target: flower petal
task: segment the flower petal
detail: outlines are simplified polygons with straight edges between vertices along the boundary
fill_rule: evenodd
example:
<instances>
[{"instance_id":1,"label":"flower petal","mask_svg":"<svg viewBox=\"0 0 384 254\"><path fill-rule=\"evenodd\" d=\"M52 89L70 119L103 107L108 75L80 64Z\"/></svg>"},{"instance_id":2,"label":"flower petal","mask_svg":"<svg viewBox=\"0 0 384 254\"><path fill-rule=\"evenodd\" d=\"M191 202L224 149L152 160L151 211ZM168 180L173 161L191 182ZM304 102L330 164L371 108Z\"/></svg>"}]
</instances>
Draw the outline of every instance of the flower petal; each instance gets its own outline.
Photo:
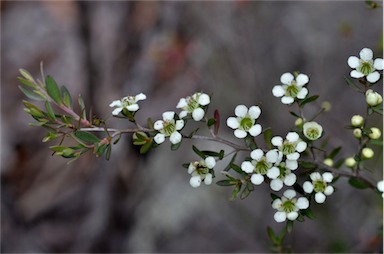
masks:
<instances>
[{"instance_id":1,"label":"flower petal","mask_svg":"<svg viewBox=\"0 0 384 254\"><path fill-rule=\"evenodd\" d=\"M285 92L284 88L280 85L277 85L273 87L272 92L275 97L282 97L285 93Z\"/></svg>"},{"instance_id":2,"label":"flower petal","mask_svg":"<svg viewBox=\"0 0 384 254\"><path fill-rule=\"evenodd\" d=\"M374 60L374 68L377 70L383 70L384 68L384 64L383 59L379 58L378 58Z\"/></svg>"},{"instance_id":3,"label":"flower petal","mask_svg":"<svg viewBox=\"0 0 384 254\"><path fill-rule=\"evenodd\" d=\"M267 173L267 176L271 179L275 179L280 175L280 171L279 168L275 167L273 167L269 169Z\"/></svg>"},{"instance_id":4,"label":"flower petal","mask_svg":"<svg viewBox=\"0 0 384 254\"><path fill-rule=\"evenodd\" d=\"M268 151L266 154L266 158L268 162L272 163L276 163L278 161L279 157L279 153L281 153L276 149L275 149Z\"/></svg>"},{"instance_id":5,"label":"flower petal","mask_svg":"<svg viewBox=\"0 0 384 254\"><path fill-rule=\"evenodd\" d=\"M188 106L187 100L185 98L181 98L178 103L176 107L177 108L183 108L187 106Z\"/></svg>"},{"instance_id":6,"label":"flower petal","mask_svg":"<svg viewBox=\"0 0 384 254\"><path fill-rule=\"evenodd\" d=\"M113 116L114 115L117 115L121 112L123 108L119 107L115 109L112 111Z\"/></svg>"},{"instance_id":7,"label":"flower petal","mask_svg":"<svg viewBox=\"0 0 384 254\"><path fill-rule=\"evenodd\" d=\"M303 190L307 193L312 193L313 191L314 186L313 185L311 182L307 181L305 182L304 182L303 186Z\"/></svg>"},{"instance_id":8,"label":"flower petal","mask_svg":"<svg viewBox=\"0 0 384 254\"><path fill-rule=\"evenodd\" d=\"M247 173L252 173L254 170L254 166L251 162L247 161L243 161L245 162L242 162L241 167L242 171L246 172Z\"/></svg>"},{"instance_id":9,"label":"flower petal","mask_svg":"<svg viewBox=\"0 0 384 254\"><path fill-rule=\"evenodd\" d=\"M259 161L262 157L264 154L264 152L260 149L256 149L252 151L250 155L252 159L257 160L255 161Z\"/></svg>"},{"instance_id":10,"label":"flower petal","mask_svg":"<svg viewBox=\"0 0 384 254\"><path fill-rule=\"evenodd\" d=\"M176 144L181 142L182 139L182 135L178 132L176 131L172 133L170 137L170 141L172 144Z\"/></svg>"},{"instance_id":11,"label":"flower petal","mask_svg":"<svg viewBox=\"0 0 384 254\"><path fill-rule=\"evenodd\" d=\"M137 95L136 94L135 99L136 101L145 100L147 98L145 94L141 93Z\"/></svg>"},{"instance_id":12,"label":"flower petal","mask_svg":"<svg viewBox=\"0 0 384 254\"><path fill-rule=\"evenodd\" d=\"M159 133L154 137L154 141L158 144L160 144L164 142L165 140L165 135L160 133Z\"/></svg>"},{"instance_id":13,"label":"flower petal","mask_svg":"<svg viewBox=\"0 0 384 254\"><path fill-rule=\"evenodd\" d=\"M204 179L204 183L207 185L210 185L212 182L212 178L213 178L212 174L208 173L205 177Z\"/></svg>"},{"instance_id":14,"label":"flower petal","mask_svg":"<svg viewBox=\"0 0 384 254\"><path fill-rule=\"evenodd\" d=\"M212 169L216 164L216 160L212 157L210 156L205 159L206 166L210 169Z\"/></svg>"},{"instance_id":15,"label":"flower petal","mask_svg":"<svg viewBox=\"0 0 384 254\"><path fill-rule=\"evenodd\" d=\"M307 143L303 141L300 141L296 146L296 151L300 153L304 152L305 151L307 147Z\"/></svg>"},{"instance_id":16,"label":"flower petal","mask_svg":"<svg viewBox=\"0 0 384 254\"><path fill-rule=\"evenodd\" d=\"M276 199L272 202L272 208L277 209L279 209L281 207L282 203L281 199L278 198Z\"/></svg>"},{"instance_id":17,"label":"flower petal","mask_svg":"<svg viewBox=\"0 0 384 254\"><path fill-rule=\"evenodd\" d=\"M324 194L327 195L331 195L334 191L334 190L333 186L327 186L324 191Z\"/></svg>"},{"instance_id":18,"label":"flower petal","mask_svg":"<svg viewBox=\"0 0 384 254\"><path fill-rule=\"evenodd\" d=\"M177 130L181 130L184 126L184 120L177 120L175 125L176 129Z\"/></svg>"},{"instance_id":19,"label":"flower petal","mask_svg":"<svg viewBox=\"0 0 384 254\"><path fill-rule=\"evenodd\" d=\"M284 104L290 104L294 102L294 98L288 96L284 96L281 98L281 102Z\"/></svg>"},{"instance_id":20,"label":"flower petal","mask_svg":"<svg viewBox=\"0 0 384 254\"><path fill-rule=\"evenodd\" d=\"M359 54L361 59L365 61L368 61L372 59L373 57L373 51L371 49L367 48L363 48L360 52Z\"/></svg>"},{"instance_id":21,"label":"flower petal","mask_svg":"<svg viewBox=\"0 0 384 254\"><path fill-rule=\"evenodd\" d=\"M163 120L169 121L173 119L175 114L176 113L172 111L168 111L166 112L165 112L162 114Z\"/></svg>"},{"instance_id":22,"label":"flower petal","mask_svg":"<svg viewBox=\"0 0 384 254\"><path fill-rule=\"evenodd\" d=\"M248 112L248 108L244 105L238 105L237 107L236 105L235 111L235 115L239 117L243 117L241 118L245 117Z\"/></svg>"},{"instance_id":23,"label":"flower petal","mask_svg":"<svg viewBox=\"0 0 384 254\"><path fill-rule=\"evenodd\" d=\"M285 162L286 164L286 168L290 169L291 170L296 170L298 167L298 162L295 160L288 160L288 158Z\"/></svg>"},{"instance_id":24,"label":"flower petal","mask_svg":"<svg viewBox=\"0 0 384 254\"><path fill-rule=\"evenodd\" d=\"M287 186L291 186L295 183L297 178L295 174L291 173L287 175L286 176L284 179L284 184Z\"/></svg>"},{"instance_id":25,"label":"flower petal","mask_svg":"<svg viewBox=\"0 0 384 254\"><path fill-rule=\"evenodd\" d=\"M198 176L195 176L191 177L190 182L189 182L192 187L196 188L200 186L201 182L201 178L198 174Z\"/></svg>"},{"instance_id":26,"label":"flower petal","mask_svg":"<svg viewBox=\"0 0 384 254\"><path fill-rule=\"evenodd\" d=\"M297 205L295 206L302 210L303 209L307 209L309 206L309 201L308 199L304 197L302 197L298 198L298 199L295 205Z\"/></svg>"},{"instance_id":27,"label":"flower petal","mask_svg":"<svg viewBox=\"0 0 384 254\"><path fill-rule=\"evenodd\" d=\"M297 152L296 152L286 155L288 160L298 160L300 156L301 155Z\"/></svg>"},{"instance_id":28,"label":"flower petal","mask_svg":"<svg viewBox=\"0 0 384 254\"><path fill-rule=\"evenodd\" d=\"M349 67L353 68L353 69L357 68L360 64L360 59L358 57L354 56L350 56L348 59L347 64L348 62Z\"/></svg>"},{"instance_id":29,"label":"flower petal","mask_svg":"<svg viewBox=\"0 0 384 254\"><path fill-rule=\"evenodd\" d=\"M201 108L197 108L192 112L192 116L195 121L201 121L199 120L203 119L204 115L205 115L205 111Z\"/></svg>"},{"instance_id":30,"label":"flower petal","mask_svg":"<svg viewBox=\"0 0 384 254\"><path fill-rule=\"evenodd\" d=\"M296 78L296 82L297 86L301 87L302 86L303 86L309 82L309 77L305 74L299 74Z\"/></svg>"},{"instance_id":31,"label":"flower petal","mask_svg":"<svg viewBox=\"0 0 384 254\"><path fill-rule=\"evenodd\" d=\"M320 203L324 203L326 198L326 197L323 193L319 192L315 194L315 201L320 204Z\"/></svg>"},{"instance_id":32,"label":"flower petal","mask_svg":"<svg viewBox=\"0 0 384 254\"><path fill-rule=\"evenodd\" d=\"M251 177L251 182L255 185L259 185L264 182L264 178L263 175L259 174L253 174Z\"/></svg>"},{"instance_id":33,"label":"flower petal","mask_svg":"<svg viewBox=\"0 0 384 254\"><path fill-rule=\"evenodd\" d=\"M290 132L286 135L286 139L291 143L294 143L295 142L299 139L299 135L295 132Z\"/></svg>"},{"instance_id":34,"label":"flower petal","mask_svg":"<svg viewBox=\"0 0 384 254\"><path fill-rule=\"evenodd\" d=\"M112 103L108 106L113 107L122 107L122 104L120 100L116 100L112 101Z\"/></svg>"},{"instance_id":35,"label":"flower petal","mask_svg":"<svg viewBox=\"0 0 384 254\"><path fill-rule=\"evenodd\" d=\"M234 135L238 138L245 138L247 136L247 132L246 132L243 130L238 130L238 129L234 131Z\"/></svg>"},{"instance_id":36,"label":"flower petal","mask_svg":"<svg viewBox=\"0 0 384 254\"><path fill-rule=\"evenodd\" d=\"M291 220L292 221L297 219L298 215L298 213L296 212L291 212L287 214L287 219Z\"/></svg>"},{"instance_id":37,"label":"flower petal","mask_svg":"<svg viewBox=\"0 0 384 254\"><path fill-rule=\"evenodd\" d=\"M271 139L271 143L275 146L278 147L282 146L283 142L283 138L279 136L276 136Z\"/></svg>"},{"instance_id":38,"label":"flower petal","mask_svg":"<svg viewBox=\"0 0 384 254\"><path fill-rule=\"evenodd\" d=\"M188 111L181 111L179 114L179 118L181 118L181 119L187 116L188 115Z\"/></svg>"},{"instance_id":39,"label":"flower petal","mask_svg":"<svg viewBox=\"0 0 384 254\"><path fill-rule=\"evenodd\" d=\"M279 179L274 179L270 182L270 186L272 190L277 191L281 190L283 187L283 182Z\"/></svg>"},{"instance_id":40,"label":"flower petal","mask_svg":"<svg viewBox=\"0 0 384 254\"><path fill-rule=\"evenodd\" d=\"M139 109L139 105L137 104L132 104L130 105L129 105L126 107L129 111L134 112L138 110Z\"/></svg>"},{"instance_id":41,"label":"flower petal","mask_svg":"<svg viewBox=\"0 0 384 254\"><path fill-rule=\"evenodd\" d=\"M259 106L251 106L248 111L248 113L252 119L258 119L261 113L261 110Z\"/></svg>"},{"instance_id":42,"label":"flower petal","mask_svg":"<svg viewBox=\"0 0 384 254\"><path fill-rule=\"evenodd\" d=\"M275 221L279 223L284 222L286 219L286 214L285 212L281 212L279 211L275 213L274 216Z\"/></svg>"},{"instance_id":43,"label":"flower petal","mask_svg":"<svg viewBox=\"0 0 384 254\"><path fill-rule=\"evenodd\" d=\"M233 129L237 129L239 126L240 125L238 120L236 119L238 118L233 117L229 117L227 120L227 126Z\"/></svg>"},{"instance_id":44,"label":"flower petal","mask_svg":"<svg viewBox=\"0 0 384 254\"><path fill-rule=\"evenodd\" d=\"M287 72L287 73L282 74L281 78L280 79L281 83L288 85L290 85L294 79L294 76L290 73Z\"/></svg>"},{"instance_id":45,"label":"flower petal","mask_svg":"<svg viewBox=\"0 0 384 254\"><path fill-rule=\"evenodd\" d=\"M333 178L333 177L332 173L328 172L326 172L322 174L322 177L324 181L329 183L332 182Z\"/></svg>"},{"instance_id":46,"label":"flower petal","mask_svg":"<svg viewBox=\"0 0 384 254\"><path fill-rule=\"evenodd\" d=\"M287 190L283 193L283 197L284 196L289 199L291 199L295 197L296 195L296 191L292 190L293 189L289 189Z\"/></svg>"},{"instance_id":47,"label":"flower petal","mask_svg":"<svg viewBox=\"0 0 384 254\"><path fill-rule=\"evenodd\" d=\"M202 93L199 97L198 102L200 105L205 106L209 104L210 102L210 97L206 94Z\"/></svg>"},{"instance_id":48,"label":"flower petal","mask_svg":"<svg viewBox=\"0 0 384 254\"><path fill-rule=\"evenodd\" d=\"M257 125L252 126L249 130L250 135L254 137L258 136L262 131L262 128L260 124L255 124Z\"/></svg>"},{"instance_id":49,"label":"flower petal","mask_svg":"<svg viewBox=\"0 0 384 254\"><path fill-rule=\"evenodd\" d=\"M307 96L308 92L308 89L304 87L298 92L298 93L296 97L299 99L303 99Z\"/></svg>"},{"instance_id":50,"label":"flower petal","mask_svg":"<svg viewBox=\"0 0 384 254\"><path fill-rule=\"evenodd\" d=\"M312 181L322 180L322 177L319 172L314 172L310 174L310 177Z\"/></svg>"},{"instance_id":51,"label":"flower petal","mask_svg":"<svg viewBox=\"0 0 384 254\"><path fill-rule=\"evenodd\" d=\"M160 130L164 128L164 125L162 120L157 120L154 124L154 129L156 130Z\"/></svg>"},{"instance_id":52,"label":"flower petal","mask_svg":"<svg viewBox=\"0 0 384 254\"><path fill-rule=\"evenodd\" d=\"M367 81L371 83L375 83L376 82L380 79L380 75L379 72L375 71L376 72L371 73L368 75L367 76Z\"/></svg>"},{"instance_id":53,"label":"flower petal","mask_svg":"<svg viewBox=\"0 0 384 254\"><path fill-rule=\"evenodd\" d=\"M364 74L355 70L353 70L350 72L350 76L354 78L361 78L365 76Z\"/></svg>"}]
</instances>

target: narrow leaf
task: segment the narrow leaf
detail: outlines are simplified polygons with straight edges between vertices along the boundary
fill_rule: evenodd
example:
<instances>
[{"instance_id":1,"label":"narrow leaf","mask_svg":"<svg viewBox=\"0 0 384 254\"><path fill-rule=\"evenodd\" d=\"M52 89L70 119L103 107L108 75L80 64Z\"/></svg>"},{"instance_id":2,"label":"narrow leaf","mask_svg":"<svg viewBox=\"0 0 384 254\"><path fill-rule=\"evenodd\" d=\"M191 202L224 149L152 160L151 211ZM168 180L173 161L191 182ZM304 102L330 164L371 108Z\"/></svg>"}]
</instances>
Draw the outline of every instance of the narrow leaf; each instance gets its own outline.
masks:
<instances>
[{"instance_id":1,"label":"narrow leaf","mask_svg":"<svg viewBox=\"0 0 384 254\"><path fill-rule=\"evenodd\" d=\"M144 154L148 152L149 151L151 147L153 142L152 143L152 139L150 142L148 142L141 147L140 150L140 154Z\"/></svg>"},{"instance_id":2,"label":"narrow leaf","mask_svg":"<svg viewBox=\"0 0 384 254\"><path fill-rule=\"evenodd\" d=\"M264 140L266 144L269 149L272 149L273 146L271 142L272 136L272 132L271 128L267 128L269 129L264 130Z\"/></svg>"},{"instance_id":3,"label":"narrow leaf","mask_svg":"<svg viewBox=\"0 0 384 254\"><path fill-rule=\"evenodd\" d=\"M360 179L358 178L353 177L349 179L348 183L352 186L359 189L363 189L368 188L368 185Z\"/></svg>"},{"instance_id":4,"label":"narrow leaf","mask_svg":"<svg viewBox=\"0 0 384 254\"><path fill-rule=\"evenodd\" d=\"M47 110L47 112L50 118L54 120L56 119L56 117L51 105L47 100L45 103L45 106Z\"/></svg>"},{"instance_id":5,"label":"narrow leaf","mask_svg":"<svg viewBox=\"0 0 384 254\"><path fill-rule=\"evenodd\" d=\"M232 181L234 180L229 180L230 179L226 180L221 180L215 183L218 185L221 186L229 186L236 185L236 182Z\"/></svg>"},{"instance_id":6,"label":"narrow leaf","mask_svg":"<svg viewBox=\"0 0 384 254\"><path fill-rule=\"evenodd\" d=\"M19 89L29 98L33 100L42 101L45 99L43 98L39 95L21 86L19 86Z\"/></svg>"},{"instance_id":7,"label":"narrow leaf","mask_svg":"<svg viewBox=\"0 0 384 254\"><path fill-rule=\"evenodd\" d=\"M46 83L46 87L48 95L58 104L62 104L61 95L60 91L57 85L55 80L50 76L47 76Z\"/></svg>"},{"instance_id":8,"label":"narrow leaf","mask_svg":"<svg viewBox=\"0 0 384 254\"><path fill-rule=\"evenodd\" d=\"M332 151L328 156L328 158L332 159L341 151L342 147L340 146L338 147L333 150Z\"/></svg>"},{"instance_id":9,"label":"narrow leaf","mask_svg":"<svg viewBox=\"0 0 384 254\"><path fill-rule=\"evenodd\" d=\"M172 151L176 151L178 148L179 150L179 148L181 145L182 141L176 144L171 144L171 149Z\"/></svg>"},{"instance_id":10,"label":"narrow leaf","mask_svg":"<svg viewBox=\"0 0 384 254\"><path fill-rule=\"evenodd\" d=\"M365 92L350 79L346 77L344 77L345 80L349 87L358 92L363 93Z\"/></svg>"},{"instance_id":11,"label":"narrow leaf","mask_svg":"<svg viewBox=\"0 0 384 254\"><path fill-rule=\"evenodd\" d=\"M94 135L88 132L81 131L77 131L73 133L75 134L74 135L78 138L83 141L92 143L96 143L100 142L100 139L98 138Z\"/></svg>"},{"instance_id":12,"label":"narrow leaf","mask_svg":"<svg viewBox=\"0 0 384 254\"><path fill-rule=\"evenodd\" d=\"M225 169L222 170L225 171L229 171L231 168L231 166L234 162L236 158L237 154L236 152L231 159L230 163L227 165Z\"/></svg>"},{"instance_id":13,"label":"narrow leaf","mask_svg":"<svg viewBox=\"0 0 384 254\"><path fill-rule=\"evenodd\" d=\"M312 96L307 98L301 101L299 105L301 108L305 106L305 104L309 103L318 99L319 97L318 95L314 95Z\"/></svg>"},{"instance_id":14,"label":"narrow leaf","mask_svg":"<svg viewBox=\"0 0 384 254\"><path fill-rule=\"evenodd\" d=\"M80 108L82 116L82 119L86 119L86 113L85 104L83 99L81 95L80 96L79 94L78 101Z\"/></svg>"},{"instance_id":15,"label":"narrow leaf","mask_svg":"<svg viewBox=\"0 0 384 254\"><path fill-rule=\"evenodd\" d=\"M206 157L205 154L201 151L195 146L193 144L192 148L195 153L200 157L203 159L207 158Z\"/></svg>"},{"instance_id":16,"label":"narrow leaf","mask_svg":"<svg viewBox=\"0 0 384 254\"><path fill-rule=\"evenodd\" d=\"M27 86L32 88L36 88L36 86L32 81L25 79L21 77L17 77L17 80L21 83Z\"/></svg>"},{"instance_id":17,"label":"narrow leaf","mask_svg":"<svg viewBox=\"0 0 384 254\"><path fill-rule=\"evenodd\" d=\"M63 97L62 99L65 106L67 106L67 107L72 109L73 105L72 100L72 98L69 92L65 86L62 86L61 89L62 97Z\"/></svg>"}]
</instances>

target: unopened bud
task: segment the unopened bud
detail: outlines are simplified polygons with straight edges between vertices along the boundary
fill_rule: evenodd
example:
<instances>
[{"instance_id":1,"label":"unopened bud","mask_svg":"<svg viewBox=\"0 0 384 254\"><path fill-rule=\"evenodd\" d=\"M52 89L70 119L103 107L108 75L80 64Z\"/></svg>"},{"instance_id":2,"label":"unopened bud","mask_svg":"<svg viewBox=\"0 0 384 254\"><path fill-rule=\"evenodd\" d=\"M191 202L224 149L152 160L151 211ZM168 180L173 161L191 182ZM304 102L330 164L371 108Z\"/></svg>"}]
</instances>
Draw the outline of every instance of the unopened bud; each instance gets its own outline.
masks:
<instances>
[{"instance_id":1,"label":"unopened bud","mask_svg":"<svg viewBox=\"0 0 384 254\"><path fill-rule=\"evenodd\" d=\"M324 164L330 167L332 167L334 164L333 160L330 158L326 158L323 162Z\"/></svg>"},{"instance_id":2,"label":"unopened bud","mask_svg":"<svg viewBox=\"0 0 384 254\"><path fill-rule=\"evenodd\" d=\"M362 130L358 128L357 128L353 130L353 134L355 138L361 138L362 134Z\"/></svg>"},{"instance_id":3,"label":"unopened bud","mask_svg":"<svg viewBox=\"0 0 384 254\"><path fill-rule=\"evenodd\" d=\"M370 148L367 147L362 149L362 154L363 158L367 159L371 159L374 155L374 151Z\"/></svg>"},{"instance_id":4,"label":"unopened bud","mask_svg":"<svg viewBox=\"0 0 384 254\"><path fill-rule=\"evenodd\" d=\"M377 127L373 127L369 130L371 130L371 133L369 135L370 138L373 139L379 139L381 137L381 133L380 129L376 128Z\"/></svg>"},{"instance_id":5,"label":"unopened bud","mask_svg":"<svg viewBox=\"0 0 384 254\"><path fill-rule=\"evenodd\" d=\"M382 101L382 97L379 93L372 91L374 90L368 89L365 94L366 96L366 100L367 104L371 106L375 106L381 103Z\"/></svg>"},{"instance_id":6,"label":"unopened bud","mask_svg":"<svg viewBox=\"0 0 384 254\"><path fill-rule=\"evenodd\" d=\"M295 126L299 126L303 124L303 119L301 118L297 118L295 122Z\"/></svg>"},{"instance_id":7,"label":"unopened bud","mask_svg":"<svg viewBox=\"0 0 384 254\"><path fill-rule=\"evenodd\" d=\"M364 118L362 116L358 115L354 115L351 119L351 122L352 126L358 127L362 126L364 122Z\"/></svg>"},{"instance_id":8,"label":"unopened bud","mask_svg":"<svg viewBox=\"0 0 384 254\"><path fill-rule=\"evenodd\" d=\"M347 167L352 168L356 165L357 162L356 161L353 157L349 157L345 159L345 162L344 162Z\"/></svg>"},{"instance_id":9,"label":"unopened bud","mask_svg":"<svg viewBox=\"0 0 384 254\"><path fill-rule=\"evenodd\" d=\"M330 111L332 106L331 107L331 103L327 101L323 101L321 104L321 108L325 111L323 112L328 112Z\"/></svg>"}]
</instances>

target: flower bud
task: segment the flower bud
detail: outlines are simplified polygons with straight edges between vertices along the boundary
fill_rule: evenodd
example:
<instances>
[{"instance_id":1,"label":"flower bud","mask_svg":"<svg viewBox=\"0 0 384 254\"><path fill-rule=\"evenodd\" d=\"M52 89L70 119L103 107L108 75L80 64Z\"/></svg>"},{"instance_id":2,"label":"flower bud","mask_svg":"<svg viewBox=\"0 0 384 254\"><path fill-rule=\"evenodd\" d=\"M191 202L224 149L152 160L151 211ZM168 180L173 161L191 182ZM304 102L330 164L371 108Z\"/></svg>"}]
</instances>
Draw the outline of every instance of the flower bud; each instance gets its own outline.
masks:
<instances>
[{"instance_id":1,"label":"flower bud","mask_svg":"<svg viewBox=\"0 0 384 254\"><path fill-rule=\"evenodd\" d=\"M366 96L366 100L367 104L371 106L375 106L381 103L382 101L382 97L379 93L372 91L374 90L368 89L365 94Z\"/></svg>"},{"instance_id":2,"label":"flower bud","mask_svg":"<svg viewBox=\"0 0 384 254\"><path fill-rule=\"evenodd\" d=\"M303 119L301 118L297 118L295 122L295 126L299 126L303 124Z\"/></svg>"},{"instance_id":3,"label":"flower bud","mask_svg":"<svg viewBox=\"0 0 384 254\"><path fill-rule=\"evenodd\" d=\"M369 135L370 138L373 139L379 139L381 137L381 133L380 129L376 128L377 127L373 127L369 130L371 130L371 133Z\"/></svg>"},{"instance_id":4,"label":"flower bud","mask_svg":"<svg viewBox=\"0 0 384 254\"><path fill-rule=\"evenodd\" d=\"M330 158L326 158L323 162L324 164L330 167L332 167L334 164L333 160Z\"/></svg>"},{"instance_id":5,"label":"flower bud","mask_svg":"<svg viewBox=\"0 0 384 254\"><path fill-rule=\"evenodd\" d=\"M355 138L361 138L362 134L362 130L358 128L357 128L353 130L353 134Z\"/></svg>"},{"instance_id":6,"label":"flower bud","mask_svg":"<svg viewBox=\"0 0 384 254\"><path fill-rule=\"evenodd\" d=\"M323 101L321 104L321 108L325 111L323 112L328 112L330 111L332 106L331 107L331 103L327 101Z\"/></svg>"},{"instance_id":7,"label":"flower bud","mask_svg":"<svg viewBox=\"0 0 384 254\"><path fill-rule=\"evenodd\" d=\"M374 151L370 148L367 147L362 149L362 154L363 158L367 159L371 159L374 155Z\"/></svg>"},{"instance_id":8,"label":"flower bud","mask_svg":"<svg viewBox=\"0 0 384 254\"><path fill-rule=\"evenodd\" d=\"M351 122L352 126L359 127L363 125L364 123L364 118L362 116L358 115L354 115L351 119Z\"/></svg>"},{"instance_id":9,"label":"flower bud","mask_svg":"<svg viewBox=\"0 0 384 254\"><path fill-rule=\"evenodd\" d=\"M356 165L356 161L353 157L349 157L345 159L345 162L344 162L347 167L352 168Z\"/></svg>"}]
</instances>

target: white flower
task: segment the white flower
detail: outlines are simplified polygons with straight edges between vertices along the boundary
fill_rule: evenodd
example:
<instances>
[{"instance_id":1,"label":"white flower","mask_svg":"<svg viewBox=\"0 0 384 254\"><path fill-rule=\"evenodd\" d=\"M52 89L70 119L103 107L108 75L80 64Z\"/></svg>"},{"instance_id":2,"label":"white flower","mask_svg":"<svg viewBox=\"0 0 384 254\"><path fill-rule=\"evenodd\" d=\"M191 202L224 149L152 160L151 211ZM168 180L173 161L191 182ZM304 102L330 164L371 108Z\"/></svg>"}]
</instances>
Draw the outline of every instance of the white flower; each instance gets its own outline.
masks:
<instances>
[{"instance_id":1,"label":"white flower","mask_svg":"<svg viewBox=\"0 0 384 254\"><path fill-rule=\"evenodd\" d=\"M313 122L306 122L303 126L303 134L310 140L316 140L320 138L322 134L323 129L321 125L320 126L317 122L311 121Z\"/></svg>"},{"instance_id":2,"label":"white flower","mask_svg":"<svg viewBox=\"0 0 384 254\"><path fill-rule=\"evenodd\" d=\"M264 152L260 149L256 149L251 152L252 161L246 161L242 162L241 167L242 170L247 173L253 173L251 177L251 182L256 185L260 185L264 180L264 175L266 175L270 178L276 178L280 173L279 169L272 166L276 163L280 163L283 154L276 149L269 151L264 155Z\"/></svg>"},{"instance_id":3,"label":"white flower","mask_svg":"<svg viewBox=\"0 0 384 254\"><path fill-rule=\"evenodd\" d=\"M113 101L109 106L112 107L118 107L114 109L112 113L114 115L118 115L125 107L128 111L135 112L138 110L139 110L139 106L137 103L138 101L147 99L146 98L146 95L142 93L139 94L135 96L129 96L122 98L123 99Z\"/></svg>"},{"instance_id":4,"label":"white flower","mask_svg":"<svg viewBox=\"0 0 384 254\"><path fill-rule=\"evenodd\" d=\"M261 125L256 123L256 119L258 119L261 113L260 107L256 106L252 106L248 109L245 105L238 105L235 109L235 113L236 117L229 117L227 120L227 125L231 128L235 130L234 135L238 138L244 138L247 136L247 132L252 136L256 137L261 133L262 129Z\"/></svg>"},{"instance_id":5,"label":"white flower","mask_svg":"<svg viewBox=\"0 0 384 254\"><path fill-rule=\"evenodd\" d=\"M275 97L281 97L281 102L284 104L292 104L296 98L300 99L304 99L307 95L308 93L308 89L304 87L309 81L309 77L305 74L300 74L296 76L296 78L290 73L283 73L280 79L282 85L278 85L274 86L272 92Z\"/></svg>"},{"instance_id":6,"label":"white flower","mask_svg":"<svg viewBox=\"0 0 384 254\"><path fill-rule=\"evenodd\" d=\"M375 92L371 89L368 89L365 94L366 98L366 101L369 106L374 106L378 105L383 101L382 97L379 93Z\"/></svg>"},{"instance_id":7,"label":"white flower","mask_svg":"<svg viewBox=\"0 0 384 254\"><path fill-rule=\"evenodd\" d=\"M384 199L384 180L382 180L378 182L377 184L377 188L381 193L382 191L382 196Z\"/></svg>"},{"instance_id":8,"label":"white flower","mask_svg":"<svg viewBox=\"0 0 384 254\"><path fill-rule=\"evenodd\" d=\"M287 158L286 164L293 163L295 163L291 161L296 161L300 156L299 152L300 153L304 151L307 147L307 143L301 140L296 132L289 132L286 136L286 138L284 141L282 137L276 136L272 138L271 143L278 148L278 150L282 152Z\"/></svg>"},{"instance_id":9,"label":"white flower","mask_svg":"<svg viewBox=\"0 0 384 254\"><path fill-rule=\"evenodd\" d=\"M330 195L334 192L334 188L328 183L331 183L333 179L333 175L331 173L327 172L326 172L321 175L321 174L317 172L314 172L310 174L311 181L307 181L303 183L303 188L306 193L311 193L314 191L316 192L315 197L315 201L318 203L322 203L325 201L326 197Z\"/></svg>"},{"instance_id":10,"label":"white flower","mask_svg":"<svg viewBox=\"0 0 384 254\"><path fill-rule=\"evenodd\" d=\"M176 144L182 141L182 136L178 131L182 129L184 126L184 121L182 120L174 120L175 113L172 111L167 111L162 114L163 120L159 120L154 123L154 129L160 132L154 137L154 141L158 144L159 144L163 143L166 137L170 137L170 141L172 144Z\"/></svg>"},{"instance_id":11,"label":"white flower","mask_svg":"<svg viewBox=\"0 0 384 254\"><path fill-rule=\"evenodd\" d=\"M214 167L216 163L215 159L210 156L205 159L206 160L202 160L199 162L194 162L190 163L188 169L188 173L191 174L190 185L195 188L200 186L200 185L203 180L206 185L211 185L213 176L211 172Z\"/></svg>"},{"instance_id":12,"label":"white flower","mask_svg":"<svg viewBox=\"0 0 384 254\"><path fill-rule=\"evenodd\" d=\"M204 109L201 107L207 106L210 102L210 98L207 94L203 93L196 93L191 96L189 96L185 98L181 98L178 103L176 107L177 108L184 110L179 113L180 118L183 118L189 114L192 114L192 118L196 121L200 121L204 117L205 113Z\"/></svg>"},{"instance_id":13,"label":"white flower","mask_svg":"<svg viewBox=\"0 0 384 254\"><path fill-rule=\"evenodd\" d=\"M295 199L296 193L294 190L288 189L283 193L283 197L274 200L272 204L272 207L278 211L274 214L274 219L278 222L283 222L287 220L287 219L292 221L296 219L299 215L299 210L307 209L309 207L309 203L308 199L304 197L296 198Z\"/></svg>"},{"instance_id":14,"label":"white flower","mask_svg":"<svg viewBox=\"0 0 384 254\"><path fill-rule=\"evenodd\" d=\"M383 70L383 60L382 58L378 58L374 60L373 59L373 52L371 49L367 48L363 48L360 52L359 54L360 58L359 58L355 56L350 56L347 61L349 66L353 69L350 74L352 78L361 78L366 76L367 81L371 83L375 83L376 82L380 79L380 75L378 71L375 70Z\"/></svg>"}]
</instances>

